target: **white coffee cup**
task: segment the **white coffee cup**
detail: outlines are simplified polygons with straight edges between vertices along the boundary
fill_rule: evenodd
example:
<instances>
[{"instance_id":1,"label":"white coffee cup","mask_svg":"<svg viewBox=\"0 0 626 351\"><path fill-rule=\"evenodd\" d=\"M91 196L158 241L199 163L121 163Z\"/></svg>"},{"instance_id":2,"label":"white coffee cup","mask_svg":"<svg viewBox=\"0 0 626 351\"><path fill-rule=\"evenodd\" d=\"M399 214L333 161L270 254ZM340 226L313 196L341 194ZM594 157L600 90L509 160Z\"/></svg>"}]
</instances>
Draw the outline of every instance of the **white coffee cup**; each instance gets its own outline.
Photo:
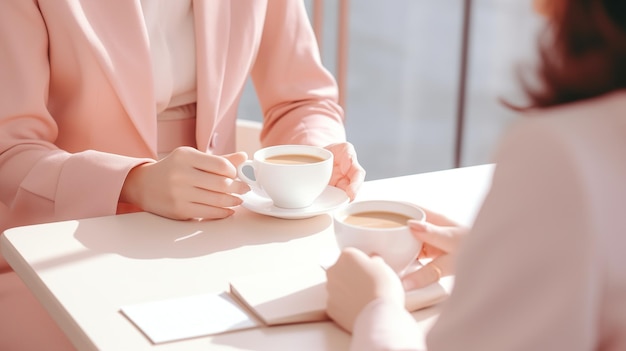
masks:
<instances>
[{"instance_id":1,"label":"white coffee cup","mask_svg":"<svg viewBox=\"0 0 626 351\"><path fill-rule=\"evenodd\" d=\"M422 242L416 239L411 233L407 223L409 219L425 221L426 215L422 209L415 205L406 202L383 200L356 201L336 211L333 218L335 237L339 248L354 247L370 255L375 254L379 256L397 273L401 275L407 267L413 263L418 256L422 248Z\"/></svg>"},{"instance_id":2,"label":"white coffee cup","mask_svg":"<svg viewBox=\"0 0 626 351\"><path fill-rule=\"evenodd\" d=\"M321 147L302 145L279 145L263 148L254 153L252 160L248 160L239 165L238 170L239 178L249 184L253 189L257 188L262 190L273 202L274 206L290 209L304 208L311 205L324 191L328 185L332 175L333 163L333 153ZM244 173L245 168L252 168L255 180L251 178Z\"/></svg>"}]
</instances>

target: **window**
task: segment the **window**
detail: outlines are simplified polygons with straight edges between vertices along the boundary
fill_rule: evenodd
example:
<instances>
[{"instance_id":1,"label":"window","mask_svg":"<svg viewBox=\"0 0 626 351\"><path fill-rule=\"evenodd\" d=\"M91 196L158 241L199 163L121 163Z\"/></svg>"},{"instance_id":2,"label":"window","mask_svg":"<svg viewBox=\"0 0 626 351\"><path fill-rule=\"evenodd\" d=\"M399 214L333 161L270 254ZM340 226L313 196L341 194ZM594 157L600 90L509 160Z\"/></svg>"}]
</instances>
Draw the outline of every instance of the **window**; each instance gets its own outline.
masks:
<instances>
[{"instance_id":1,"label":"window","mask_svg":"<svg viewBox=\"0 0 626 351\"><path fill-rule=\"evenodd\" d=\"M348 139L356 146L360 161L367 171L368 180L446 169L455 167L455 139L461 58L464 0L356 0L349 2L347 73L345 100ZM461 167L491 162L491 154L503 130L517 115L500 105L499 98L505 98L515 102L522 102L515 74L515 64L524 60L531 62L535 48L535 36L541 20L532 13L531 1L503 0L473 0L471 10L464 124L460 162ZM337 70L337 39L339 2L344 0L325 0L323 6L322 58L326 66L336 74ZM250 83L240 107L240 116L260 120L260 111ZM312 14L315 0L306 0L307 7Z\"/></svg>"}]
</instances>

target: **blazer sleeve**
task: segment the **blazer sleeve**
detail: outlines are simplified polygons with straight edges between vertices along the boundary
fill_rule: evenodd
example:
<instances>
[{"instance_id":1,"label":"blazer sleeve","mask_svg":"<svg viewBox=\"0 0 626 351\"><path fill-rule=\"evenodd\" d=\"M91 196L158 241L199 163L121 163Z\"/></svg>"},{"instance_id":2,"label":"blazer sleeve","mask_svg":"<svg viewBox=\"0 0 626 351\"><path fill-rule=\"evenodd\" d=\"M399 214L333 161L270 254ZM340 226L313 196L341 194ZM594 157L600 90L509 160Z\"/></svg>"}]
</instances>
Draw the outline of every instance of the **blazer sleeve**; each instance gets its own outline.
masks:
<instances>
[{"instance_id":1,"label":"blazer sleeve","mask_svg":"<svg viewBox=\"0 0 626 351\"><path fill-rule=\"evenodd\" d=\"M266 145L281 144L311 144L324 146L331 143L346 141L342 109L337 102L338 88L333 76L323 67L314 33L308 19L306 10L302 1L283 0L269 0L263 33L257 57L252 69L251 75L264 116L264 126L261 137L262 143Z\"/></svg>"},{"instance_id":2,"label":"blazer sleeve","mask_svg":"<svg viewBox=\"0 0 626 351\"><path fill-rule=\"evenodd\" d=\"M428 351L476 350L565 350L578 351L594 349L596 335L595 316L600 307L599 294L600 286L597 261L594 257L594 242L589 236L589 208L585 208L585 181L574 148L552 128L545 128L542 123L533 121L522 125L506 136L500 149L491 189L459 254L454 288L435 324L425 337ZM420 334L415 329L415 322L396 307L373 302L361 312L356 323L352 341L353 349L372 350L414 350L420 347Z\"/></svg>"},{"instance_id":3,"label":"blazer sleeve","mask_svg":"<svg viewBox=\"0 0 626 351\"><path fill-rule=\"evenodd\" d=\"M48 41L46 23L34 0L7 0L0 2L0 200L6 210L0 211L0 231L12 226L67 219L115 214L120 191L127 173L133 166L150 160L127 157L94 151L72 153L61 150L55 145L58 127L47 106L48 102L49 78L51 74L48 59Z\"/></svg>"},{"instance_id":4,"label":"blazer sleeve","mask_svg":"<svg viewBox=\"0 0 626 351\"><path fill-rule=\"evenodd\" d=\"M595 328L599 285L593 241L589 234L591 210L586 205L584 168L577 158L580 154L568 136L561 135L559 125L550 125L539 118L526 120L506 136L499 152L491 189L477 217L473 228L460 253L454 289L427 338L428 351L458 350L594 350Z\"/></svg>"}]
</instances>

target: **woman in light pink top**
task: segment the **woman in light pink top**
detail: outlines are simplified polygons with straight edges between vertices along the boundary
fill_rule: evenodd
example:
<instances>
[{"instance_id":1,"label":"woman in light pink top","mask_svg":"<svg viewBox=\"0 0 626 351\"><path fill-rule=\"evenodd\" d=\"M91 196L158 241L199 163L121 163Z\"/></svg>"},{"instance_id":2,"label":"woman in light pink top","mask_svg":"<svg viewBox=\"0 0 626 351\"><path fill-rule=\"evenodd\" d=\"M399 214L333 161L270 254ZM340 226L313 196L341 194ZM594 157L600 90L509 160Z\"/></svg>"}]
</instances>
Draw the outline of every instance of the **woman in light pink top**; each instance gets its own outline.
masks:
<instances>
[{"instance_id":1,"label":"woman in light pink top","mask_svg":"<svg viewBox=\"0 0 626 351\"><path fill-rule=\"evenodd\" d=\"M416 237L426 241L428 250L437 246L443 258L456 257L454 246L463 238L456 262L456 276L453 291L425 340L429 351L456 350L566 350L571 351L604 350L626 350L626 222L623 218L626 205L626 72L626 8L623 0L550 0L549 24L542 50L540 76L543 81L542 90L528 90L535 109L526 109L527 117L517 122L505 135L496 153L496 166L491 189L469 233L465 236L463 228L410 224ZM328 272L328 313L341 327L353 333L351 348L355 350L418 350L420 343L415 321L404 308L404 286L417 287L415 277L405 277L403 283L379 257L370 257L355 249L346 249ZM427 275L451 273L436 264L425 271Z\"/></svg>"},{"instance_id":2,"label":"woman in light pink top","mask_svg":"<svg viewBox=\"0 0 626 351\"><path fill-rule=\"evenodd\" d=\"M247 155L235 152L235 125L240 98L248 76L252 78L263 113L262 145L308 144L326 147L334 153L336 162L331 184L344 189L352 199L366 175L357 161L353 146L346 142L342 108L337 104L337 85L331 74L322 66L316 42L302 1L282 0L227 1L196 0L72 1L2 0L0 6L0 231L13 226L145 210L172 219L217 219L230 216L242 200L237 196L250 189L236 178L236 167ZM51 340L44 335L60 334L0 257L0 350L33 349L53 349L59 339ZM32 321L38 313L41 321L49 333L42 333Z\"/></svg>"}]
</instances>

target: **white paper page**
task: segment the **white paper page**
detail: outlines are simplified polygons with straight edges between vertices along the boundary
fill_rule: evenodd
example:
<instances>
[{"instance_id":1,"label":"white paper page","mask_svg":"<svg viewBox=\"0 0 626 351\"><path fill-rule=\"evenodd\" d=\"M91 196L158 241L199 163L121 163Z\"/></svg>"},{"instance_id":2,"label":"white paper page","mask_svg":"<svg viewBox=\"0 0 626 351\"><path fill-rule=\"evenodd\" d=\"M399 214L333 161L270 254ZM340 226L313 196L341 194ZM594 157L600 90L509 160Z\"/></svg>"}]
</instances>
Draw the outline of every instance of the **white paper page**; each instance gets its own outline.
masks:
<instances>
[{"instance_id":1,"label":"white paper page","mask_svg":"<svg viewBox=\"0 0 626 351\"><path fill-rule=\"evenodd\" d=\"M294 266L280 270L245 276L233 277L230 282L231 292L236 296L266 324L270 326L274 325L309 322L328 320L326 313L326 305L327 295L325 286L326 278L325 271L318 265L309 265L305 266Z\"/></svg>"},{"instance_id":2,"label":"white paper page","mask_svg":"<svg viewBox=\"0 0 626 351\"><path fill-rule=\"evenodd\" d=\"M121 307L122 313L129 319L155 344L201 336L211 335L231 331L251 328L261 326L259 322L242 309L227 293L219 293L205 294L143 303Z\"/></svg>"}]
</instances>

